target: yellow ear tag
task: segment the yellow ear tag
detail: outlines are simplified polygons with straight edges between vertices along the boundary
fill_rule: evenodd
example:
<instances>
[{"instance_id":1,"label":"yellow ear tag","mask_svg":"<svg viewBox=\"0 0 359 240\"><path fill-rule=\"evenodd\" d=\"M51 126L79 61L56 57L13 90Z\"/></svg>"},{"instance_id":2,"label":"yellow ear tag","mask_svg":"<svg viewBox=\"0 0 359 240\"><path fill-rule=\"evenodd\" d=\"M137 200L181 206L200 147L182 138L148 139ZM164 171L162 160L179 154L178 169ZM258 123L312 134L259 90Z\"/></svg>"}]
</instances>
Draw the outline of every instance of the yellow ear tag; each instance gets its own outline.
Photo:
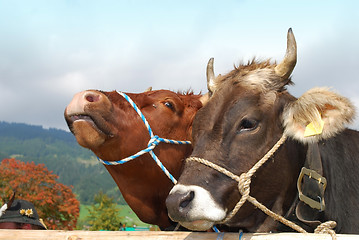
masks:
<instances>
[{"instance_id":1,"label":"yellow ear tag","mask_svg":"<svg viewBox=\"0 0 359 240\"><path fill-rule=\"evenodd\" d=\"M319 123L317 122L312 122L307 125L304 133L304 137L307 137L321 134L323 130L324 122L320 117Z\"/></svg>"}]
</instances>

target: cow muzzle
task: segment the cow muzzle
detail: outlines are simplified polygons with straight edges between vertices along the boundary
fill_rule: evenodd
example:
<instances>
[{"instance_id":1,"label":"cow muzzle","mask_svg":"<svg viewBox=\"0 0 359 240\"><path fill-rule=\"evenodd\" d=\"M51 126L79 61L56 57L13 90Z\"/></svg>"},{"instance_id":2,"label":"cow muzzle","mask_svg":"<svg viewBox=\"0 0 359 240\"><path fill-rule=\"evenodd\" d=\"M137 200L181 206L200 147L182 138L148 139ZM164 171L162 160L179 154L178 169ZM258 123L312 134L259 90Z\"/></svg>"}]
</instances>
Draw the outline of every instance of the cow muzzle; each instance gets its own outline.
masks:
<instances>
[{"instance_id":1,"label":"cow muzzle","mask_svg":"<svg viewBox=\"0 0 359 240\"><path fill-rule=\"evenodd\" d=\"M98 91L89 90L78 93L74 96L72 100L65 110L65 119L71 131L75 130L74 129L74 125L80 122L83 123L89 123L89 125L97 130L102 133L107 135L111 135L110 131L104 118L104 116L110 115L112 108L112 104L105 94Z\"/></svg>"},{"instance_id":2,"label":"cow muzzle","mask_svg":"<svg viewBox=\"0 0 359 240\"><path fill-rule=\"evenodd\" d=\"M180 184L174 186L166 200L166 204L168 211L169 216L173 221L178 222L183 226L189 229L199 231L203 231L208 229L212 227L216 222L220 222L224 219L226 215L226 211L218 204L214 200L209 192L203 188L198 186L190 185L188 186Z\"/></svg>"},{"instance_id":3,"label":"cow muzzle","mask_svg":"<svg viewBox=\"0 0 359 240\"><path fill-rule=\"evenodd\" d=\"M106 138L112 136L112 131L107 122L109 118L105 120L106 116L110 115L112 108L112 104L105 94L94 90L90 90L76 93L72 100L65 110L64 116L70 130L76 137L80 145L84 147L89 148L102 144Z\"/></svg>"}]
</instances>

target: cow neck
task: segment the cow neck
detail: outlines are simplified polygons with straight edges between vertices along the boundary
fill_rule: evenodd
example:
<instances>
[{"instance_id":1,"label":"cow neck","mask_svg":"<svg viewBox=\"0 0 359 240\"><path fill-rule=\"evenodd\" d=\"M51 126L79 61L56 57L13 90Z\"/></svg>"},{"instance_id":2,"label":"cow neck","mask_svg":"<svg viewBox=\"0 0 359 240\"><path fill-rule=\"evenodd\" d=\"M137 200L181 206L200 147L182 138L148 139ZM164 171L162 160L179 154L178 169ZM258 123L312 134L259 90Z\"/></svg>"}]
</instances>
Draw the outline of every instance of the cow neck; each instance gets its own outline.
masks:
<instances>
[{"instance_id":1,"label":"cow neck","mask_svg":"<svg viewBox=\"0 0 359 240\"><path fill-rule=\"evenodd\" d=\"M325 204L324 195L327 182L323 175L323 169L321 157L319 147L317 142L308 144L306 159L303 167L297 181L298 196L299 200L295 208L295 214L298 219L305 224L313 228L313 229L321 223L320 219L323 217L323 213L325 209Z\"/></svg>"},{"instance_id":2,"label":"cow neck","mask_svg":"<svg viewBox=\"0 0 359 240\"><path fill-rule=\"evenodd\" d=\"M173 183L175 184L178 182L162 163L158 158L153 151L153 150L159 143L164 142L162 143L177 144L181 145L184 144L191 144L191 142L189 141L180 141L169 139L162 138L154 134L148 122L143 114L134 102L129 96L122 92L118 92L133 108L139 116L145 125L148 131L151 138L150 139L147 148L140 151L130 156L120 160L114 161L107 161L103 160L98 157L97 158L99 161L105 165L116 165L123 164L130 161L135 159L140 156L146 153L149 153L156 163L160 168Z\"/></svg>"},{"instance_id":3,"label":"cow neck","mask_svg":"<svg viewBox=\"0 0 359 240\"><path fill-rule=\"evenodd\" d=\"M231 212L221 223L225 223L229 221L239 210L244 203L248 201L261 210L266 214L276 220L291 228L296 231L302 233L306 233L308 232L298 225L282 216L275 213L262 204L258 202L255 198L249 195L250 189L251 178L256 171L271 157L286 140L287 136L283 134L276 144L247 172L243 173L239 176L236 175L224 168L205 159L197 157L190 157L185 160L188 161L195 161L203 164L216 170L238 182L238 187L239 191L242 196L239 201ZM328 221L320 224L314 231L314 233L330 233L333 239L336 239L334 230L331 230L336 226L336 222L332 221Z\"/></svg>"}]
</instances>

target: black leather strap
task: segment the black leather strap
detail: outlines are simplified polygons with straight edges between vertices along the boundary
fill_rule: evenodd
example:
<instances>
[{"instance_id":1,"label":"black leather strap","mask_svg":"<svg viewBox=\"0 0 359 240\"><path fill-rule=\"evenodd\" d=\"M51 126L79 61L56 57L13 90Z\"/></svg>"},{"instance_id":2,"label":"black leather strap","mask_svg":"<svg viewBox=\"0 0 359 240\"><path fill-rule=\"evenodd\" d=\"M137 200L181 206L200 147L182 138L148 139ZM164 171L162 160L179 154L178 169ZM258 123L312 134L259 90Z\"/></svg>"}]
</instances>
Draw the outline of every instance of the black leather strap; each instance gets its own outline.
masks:
<instances>
[{"instance_id":1,"label":"black leather strap","mask_svg":"<svg viewBox=\"0 0 359 240\"><path fill-rule=\"evenodd\" d=\"M308 147L306 159L304 166L305 173L297 181L302 181L300 186L298 183L298 192L306 197L301 198L296 207L295 212L296 216L300 221L313 228L314 228L320 224L320 219L322 219L323 213L325 206L324 194L326 185L326 180L323 176L323 170L321 158L318 143L309 143ZM319 204L312 204L309 203L314 202L310 200L313 200ZM317 207L312 207L314 205Z\"/></svg>"}]
</instances>

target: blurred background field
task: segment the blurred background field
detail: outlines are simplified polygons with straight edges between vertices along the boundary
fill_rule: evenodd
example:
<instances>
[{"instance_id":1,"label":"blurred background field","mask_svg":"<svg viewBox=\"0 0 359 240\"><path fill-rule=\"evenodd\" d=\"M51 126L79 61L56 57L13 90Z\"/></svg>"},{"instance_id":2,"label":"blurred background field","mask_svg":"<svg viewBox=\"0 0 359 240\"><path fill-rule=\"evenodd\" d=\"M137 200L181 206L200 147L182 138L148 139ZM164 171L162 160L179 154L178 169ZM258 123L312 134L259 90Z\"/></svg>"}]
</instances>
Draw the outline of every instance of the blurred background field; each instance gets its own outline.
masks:
<instances>
[{"instance_id":1,"label":"blurred background field","mask_svg":"<svg viewBox=\"0 0 359 240\"><path fill-rule=\"evenodd\" d=\"M88 208L96 204L94 199L97 194L101 193L112 199L113 203L116 205L121 222L128 228L137 227L138 229L145 228L153 230L159 229L155 226L151 226L140 221L124 200L117 186L110 175L102 164L98 162L94 154L90 151L79 146L74 136L69 132L62 130L50 128L46 129L40 126L36 126L20 123L0 122L0 161L9 158L15 158L23 162L33 162L36 164L44 164L48 170L59 176L58 181L61 183L71 187L77 198L80 202L80 214L77 224L77 229L89 229L89 224L87 218L89 214Z\"/></svg>"},{"instance_id":2,"label":"blurred background field","mask_svg":"<svg viewBox=\"0 0 359 240\"><path fill-rule=\"evenodd\" d=\"M119 215L123 218L122 222L126 227L130 229L133 228L141 230L141 229L146 230L160 230L157 226L144 223L138 218L128 205L118 205L116 206L120 209L120 213ZM77 227L79 229L85 229L89 227L88 223L86 219L89 215L89 210L87 209L91 208L91 205L87 205L81 204L80 207L80 216L78 220Z\"/></svg>"}]
</instances>

